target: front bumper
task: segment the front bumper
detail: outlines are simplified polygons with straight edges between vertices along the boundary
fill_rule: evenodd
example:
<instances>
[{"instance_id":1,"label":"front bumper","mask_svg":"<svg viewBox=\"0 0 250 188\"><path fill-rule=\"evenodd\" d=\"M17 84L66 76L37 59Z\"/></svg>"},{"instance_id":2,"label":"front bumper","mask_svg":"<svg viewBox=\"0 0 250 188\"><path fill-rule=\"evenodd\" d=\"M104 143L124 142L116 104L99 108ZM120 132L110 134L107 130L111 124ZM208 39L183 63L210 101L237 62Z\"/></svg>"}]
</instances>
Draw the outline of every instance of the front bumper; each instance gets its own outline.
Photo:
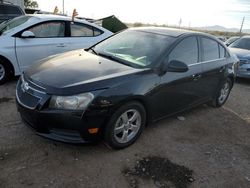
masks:
<instances>
[{"instance_id":1,"label":"front bumper","mask_svg":"<svg viewBox=\"0 0 250 188\"><path fill-rule=\"evenodd\" d=\"M45 108L49 101L49 97L47 95L43 96L40 95L38 101L32 100L33 95L37 96L34 89L31 96L29 93L31 91L22 91L20 80L17 85L17 89L16 96L17 108L20 114L23 121L30 127L39 135L44 137L58 141L69 143L76 143L74 144L94 142L100 139L102 134L102 128L107 117L106 115L106 111L100 111L98 110L86 111L83 116L83 112L76 111L62 110L57 110ZM93 128L98 128L99 132L92 134L88 130Z\"/></svg>"},{"instance_id":2,"label":"front bumper","mask_svg":"<svg viewBox=\"0 0 250 188\"><path fill-rule=\"evenodd\" d=\"M239 77L246 78L250 78L250 68L246 69L240 69L236 72L236 76Z\"/></svg>"},{"instance_id":3,"label":"front bumper","mask_svg":"<svg viewBox=\"0 0 250 188\"><path fill-rule=\"evenodd\" d=\"M240 60L240 63L238 68L236 72L236 76L239 77L246 78L250 78L250 63L246 63L242 60Z\"/></svg>"}]
</instances>

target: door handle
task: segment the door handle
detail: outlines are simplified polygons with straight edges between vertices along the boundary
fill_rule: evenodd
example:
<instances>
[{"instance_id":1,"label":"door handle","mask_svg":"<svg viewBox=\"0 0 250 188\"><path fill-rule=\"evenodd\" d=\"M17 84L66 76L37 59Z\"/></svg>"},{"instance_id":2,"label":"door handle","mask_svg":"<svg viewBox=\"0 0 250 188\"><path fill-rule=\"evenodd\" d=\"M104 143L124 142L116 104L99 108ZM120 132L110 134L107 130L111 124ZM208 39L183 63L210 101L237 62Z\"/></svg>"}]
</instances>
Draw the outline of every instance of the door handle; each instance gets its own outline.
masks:
<instances>
[{"instance_id":1,"label":"door handle","mask_svg":"<svg viewBox=\"0 0 250 188\"><path fill-rule=\"evenodd\" d=\"M195 74L193 75L192 76L194 81L196 81L200 79L201 78L201 74Z\"/></svg>"},{"instance_id":2,"label":"door handle","mask_svg":"<svg viewBox=\"0 0 250 188\"><path fill-rule=\"evenodd\" d=\"M61 43L56 46L58 47L65 47L67 46L63 43Z\"/></svg>"}]
</instances>

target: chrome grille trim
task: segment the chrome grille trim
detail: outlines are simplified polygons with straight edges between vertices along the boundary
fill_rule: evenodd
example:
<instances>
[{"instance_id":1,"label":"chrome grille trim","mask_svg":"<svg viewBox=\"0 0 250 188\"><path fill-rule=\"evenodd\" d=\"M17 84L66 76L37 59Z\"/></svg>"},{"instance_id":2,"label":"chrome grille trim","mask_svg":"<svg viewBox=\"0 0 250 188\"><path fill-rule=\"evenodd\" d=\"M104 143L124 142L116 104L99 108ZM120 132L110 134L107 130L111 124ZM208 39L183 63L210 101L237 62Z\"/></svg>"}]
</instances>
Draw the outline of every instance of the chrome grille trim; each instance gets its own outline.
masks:
<instances>
[{"instance_id":1,"label":"chrome grille trim","mask_svg":"<svg viewBox=\"0 0 250 188\"><path fill-rule=\"evenodd\" d=\"M18 95L18 91L16 89L16 98L18 103L24 107L30 109L30 110L34 110L36 108L34 107L30 107L21 102Z\"/></svg>"},{"instance_id":2,"label":"chrome grille trim","mask_svg":"<svg viewBox=\"0 0 250 188\"><path fill-rule=\"evenodd\" d=\"M23 74L21 77L21 86L24 82L29 83L30 83L44 90L46 89L38 85L33 82L29 81L25 81ZM34 95L27 91L30 91L28 90L34 91L38 93L40 93L46 95L46 92L38 90L34 88L29 85L28 88L29 86L29 88L26 92L34 96ZM35 97L37 97L36 95Z\"/></svg>"}]
</instances>

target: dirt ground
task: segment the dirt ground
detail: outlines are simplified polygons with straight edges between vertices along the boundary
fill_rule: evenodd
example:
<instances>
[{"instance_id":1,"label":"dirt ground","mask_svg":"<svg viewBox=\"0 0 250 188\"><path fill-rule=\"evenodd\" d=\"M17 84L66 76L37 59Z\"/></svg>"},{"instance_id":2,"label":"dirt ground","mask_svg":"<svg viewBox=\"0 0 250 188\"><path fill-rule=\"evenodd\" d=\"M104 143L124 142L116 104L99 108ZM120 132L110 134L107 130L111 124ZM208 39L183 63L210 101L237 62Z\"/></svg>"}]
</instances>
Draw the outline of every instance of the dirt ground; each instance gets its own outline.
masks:
<instances>
[{"instance_id":1,"label":"dirt ground","mask_svg":"<svg viewBox=\"0 0 250 188\"><path fill-rule=\"evenodd\" d=\"M228 101L223 108L215 109L204 105L180 115L185 118L172 117L158 122L146 128L139 140L129 148L117 151L107 149L104 144L77 146L54 142L37 136L21 122L20 117L16 110L14 97L16 80L0 87L0 188L9 187L13 188L32 187L38 188L42 187L75 188L81 187L92 188L117 188L135 187L144 188L165 187L218 188L246 188L250 186L250 80L239 80L235 85ZM155 171L150 165L155 163L146 164L150 160L155 158L159 161L165 161L163 165L156 163L160 169L170 177L164 184L155 180L155 175L150 173ZM182 186L178 182L183 180L179 173L185 178L184 169L188 174L188 183ZM128 173L136 170L142 172L142 175ZM139 169L139 164L145 164L145 167ZM169 174L169 169L173 169L174 174Z\"/></svg>"}]
</instances>

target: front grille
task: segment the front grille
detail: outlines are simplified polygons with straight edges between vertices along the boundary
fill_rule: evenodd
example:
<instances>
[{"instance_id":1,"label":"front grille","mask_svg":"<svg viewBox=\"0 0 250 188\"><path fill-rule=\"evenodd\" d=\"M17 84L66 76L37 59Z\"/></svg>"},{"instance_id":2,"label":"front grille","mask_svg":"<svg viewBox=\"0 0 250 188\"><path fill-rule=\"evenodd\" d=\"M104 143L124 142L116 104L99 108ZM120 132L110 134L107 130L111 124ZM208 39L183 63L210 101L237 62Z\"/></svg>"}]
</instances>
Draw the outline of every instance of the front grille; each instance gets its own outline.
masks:
<instances>
[{"instance_id":1,"label":"front grille","mask_svg":"<svg viewBox=\"0 0 250 188\"><path fill-rule=\"evenodd\" d=\"M239 63L240 61L240 65L249 64L249 61L246 59L240 59Z\"/></svg>"},{"instance_id":2,"label":"front grille","mask_svg":"<svg viewBox=\"0 0 250 188\"><path fill-rule=\"evenodd\" d=\"M25 80L23 75L22 75L19 80L17 86L16 93L16 97L19 103L23 106L30 109L35 109L39 104L42 99L46 94L44 91L37 89L40 87L38 86L32 86L35 85Z\"/></svg>"}]
</instances>

